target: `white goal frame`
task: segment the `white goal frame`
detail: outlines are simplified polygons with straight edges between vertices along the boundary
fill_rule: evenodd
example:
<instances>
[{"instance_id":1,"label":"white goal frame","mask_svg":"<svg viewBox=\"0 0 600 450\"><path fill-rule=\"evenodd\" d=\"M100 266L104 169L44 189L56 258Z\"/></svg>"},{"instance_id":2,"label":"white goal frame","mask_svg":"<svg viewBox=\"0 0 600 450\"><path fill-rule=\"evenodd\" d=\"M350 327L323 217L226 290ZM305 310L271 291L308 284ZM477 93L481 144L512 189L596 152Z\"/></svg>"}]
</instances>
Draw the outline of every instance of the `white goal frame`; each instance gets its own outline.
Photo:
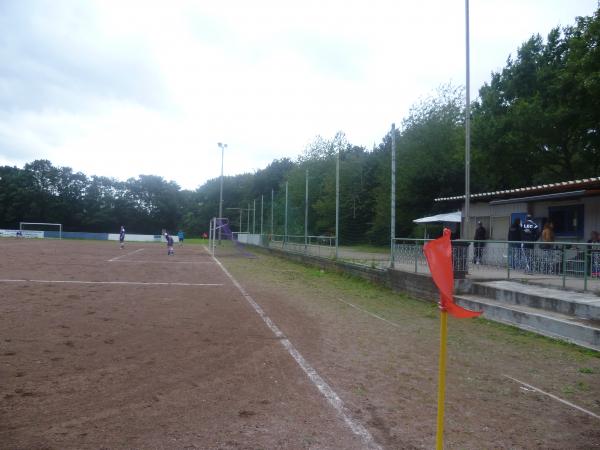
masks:
<instances>
[{"instance_id":1,"label":"white goal frame","mask_svg":"<svg viewBox=\"0 0 600 450\"><path fill-rule=\"evenodd\" d=\"M59 233L59 238L57 239L62 239L62 224L58 223L45 223L25 222L20 222L19 225L19 229L21 232L26 231L44 231L42 230L24 230L22 226L33 225L54 226L58 227Z\"/></svg>"},{"instance_id":2,"label":"white goal frame","mask_svg":"<svg viewBox=\"0 0 600 450\"><path fill-rule=\"evenodd\" d=\"M219 218L215 217L210 220L209 229L209 250L212 256L214 256L215 252L216 241L218 240L220 242L221 238L220 233L217 233L217 230L219 230L229 223L229 218ZM218 220L225 221L222 225L218 226L217 223Z\"/></svg>"}]
</instances>

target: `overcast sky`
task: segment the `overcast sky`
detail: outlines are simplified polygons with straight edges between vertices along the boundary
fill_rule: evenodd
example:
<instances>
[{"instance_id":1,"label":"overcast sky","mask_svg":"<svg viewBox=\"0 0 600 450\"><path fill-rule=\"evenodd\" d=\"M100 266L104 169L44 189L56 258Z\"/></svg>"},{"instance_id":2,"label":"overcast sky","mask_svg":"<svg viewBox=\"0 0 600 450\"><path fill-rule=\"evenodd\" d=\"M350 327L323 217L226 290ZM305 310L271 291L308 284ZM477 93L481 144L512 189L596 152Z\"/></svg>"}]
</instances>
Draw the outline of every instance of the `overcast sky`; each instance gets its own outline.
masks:
<instances>
[{"instance_id":1,"label":"overcast sky","mask_svg":"<svg viewBox=\"0 0 600 450\"><path fill-rule=\"evenodd\" d=\"M388 0L221 1L0 0L0 165L21 166L36 159L48 159L56 166L67 166L90 175L110 176L122 180L142 174L157 174L190 190L221 174L221 153L216 142L228 143L224 163L225 176L254 171L281 157L297 158L317 134L328 138L343 130L351 143L371 148L382 140L393 121L399 125L411 106L444 84L465 85L465 0ZM470 0L472 99L481 85L504 66L508 56L535 32L545 37L552 27L575 24L575 16L591 15L597 7L597 0Z\"/></svg>"}]
</instances>

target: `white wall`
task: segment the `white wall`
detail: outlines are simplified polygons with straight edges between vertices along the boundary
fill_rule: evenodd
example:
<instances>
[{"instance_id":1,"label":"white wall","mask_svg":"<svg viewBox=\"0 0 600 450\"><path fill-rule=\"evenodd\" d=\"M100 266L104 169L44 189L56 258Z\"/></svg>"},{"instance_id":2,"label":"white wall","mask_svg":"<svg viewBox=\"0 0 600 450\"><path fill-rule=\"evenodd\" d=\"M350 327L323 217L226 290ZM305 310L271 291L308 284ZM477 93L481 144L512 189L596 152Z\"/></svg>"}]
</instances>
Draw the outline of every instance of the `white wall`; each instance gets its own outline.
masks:
<instances>
[{"instance_id":1,"label":"white wall","mask_svg":"<svg viewBox=\"0 0 600 450\"><path fill-rule=\"evenodd\" d=\"M258 246L262 245L262 235L258 234L240 233L237 234L238 242L242 243L254 245Z\"/></svg>"},{"instance_id":2,"label":"white wall","mask_svg":"<svg viewBox=\"0 0 600 450\"><path fill-rule=\"evenodd\" d=\"M158 235L151 235L129 234L125 234L125 242L166 242L164 236ZM110 233L112 234L108 234L108 240L114 240L119 241L119 234L115 233ZM176 235L172 235L174 242L180 241Z\"/></svg>"},{"instance_id":3,"label":"white wall","mask_svg":"<svg viewBox=\"0 0 600 450\"><path fill-rule=\"evenodd\" d=\"M44 238L44 232L42 231L34 231L24 230L23 229L22 234L24 238ZM0 230L0 237L16 237L16 234L18 230Z\"/></svg>"}]
</instances>

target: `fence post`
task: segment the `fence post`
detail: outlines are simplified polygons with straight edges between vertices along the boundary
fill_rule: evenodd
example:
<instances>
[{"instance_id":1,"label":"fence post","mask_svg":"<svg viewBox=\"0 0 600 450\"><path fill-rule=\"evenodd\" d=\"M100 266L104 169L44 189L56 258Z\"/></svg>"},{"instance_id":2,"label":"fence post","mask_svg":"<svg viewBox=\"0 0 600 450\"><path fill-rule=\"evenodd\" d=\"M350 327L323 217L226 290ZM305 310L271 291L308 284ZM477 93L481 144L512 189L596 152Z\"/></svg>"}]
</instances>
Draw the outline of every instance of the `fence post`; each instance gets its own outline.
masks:
<instances>
[{"instance_id":1,"label":"fence post","mask_svg":"<svg viewBox=\"0 0 600 450\"><path fill-rule=\"evenodd\" d=\"M305 254L308 254L308 192L309 184L308 186L309 180L308 182L309 171L310 170L306 169L305 190L305 211L304 230L304 234Z\"/></svg>"},{"instance_id":2,"label":"fence post","mask_svg":"<svg viewBox=\"0 0 600 450\"><path fill-rule=\"evenodd\" d=\"M562 264L562 287L564 288L566 285L566 266L565 251L565 247L563 243L562 250L562 255L561 257L562 261L561 266Z\"/></svg>"},{"instance_id":3,"label":"fence post","mask_svg":"<svg viewBox=\"0 0 600 450\"><path fill-rule=\"evenodd\" d=\"M287 241L288 229L288 181L286 181L285 190L285 208L284 229L284 234L283 245L285 248L286 239Z\"/></svg>"},{"instance_id":4,"label":"fence post","mask_svg":"<svg viewBox=\"0 0 600 450\"><path fill-rule=\"evenodd\" d=\"M419 272L418 271L418 260L419 246L418 241L415 241L415 273Z\"/></svg>"},{"instance_id":5,"label":"fence post","mask_svg":"<svg viewBox=\"0 0 600 450\"><path fill-rule=\"evenodd\" d=\"M395 239L396 213L396 191L395 187L396 181L395 177L396 173L396 163L395 142L396 144L395 135L395 123L392 123L391 128L391 176L391 199L390 203L391 211L391 218L390 229L391 233L390 246L391 253L390 254L390 266L393 270L395 265L394 254L394 243Z\"/></svg>"},{"instance_id":6,"label":"fence post","mask_svg":"<svg viewBox=\"0 0 600 450\"><path fill-rule=\"evenodd\" d=\"M588 247L589 246L585 245L584 250L584 291L588 290L587 289L588 277Z\"/></svg>"},{"instance_id":7,"label":"fence post","mask_svg":"<svg viewBox=\"0 0 600 450\"><path fill-rule=\"evenodd\" d=\"M274 189L272 189L271 192L271 212L270 225L270 229L271 239L274 233Z\"/></svg>"},{"instance_id":8,"label":"fence post","mask_svg":"<svg viewBox=\"0 0 600 450\"><path fill-rule=\"evenodd\" d=\"M340 196L340 156L341 148L338 148L337 156L336 161L336 183L335 216L335 258L337 261L339 254L338 255L339 248L339 218Z\"/></svg>"},{"instance_id":9,"label":"fence post","mask_svg":"<svg viewBox=\"0 0 600 450\"><path fill-rule=\"evenodd\" d=\"M509 241L509 243L507 243L507 279L510 279L510 268L513 256L512 255L512 248Z\"/></svg>"}]
</instances>

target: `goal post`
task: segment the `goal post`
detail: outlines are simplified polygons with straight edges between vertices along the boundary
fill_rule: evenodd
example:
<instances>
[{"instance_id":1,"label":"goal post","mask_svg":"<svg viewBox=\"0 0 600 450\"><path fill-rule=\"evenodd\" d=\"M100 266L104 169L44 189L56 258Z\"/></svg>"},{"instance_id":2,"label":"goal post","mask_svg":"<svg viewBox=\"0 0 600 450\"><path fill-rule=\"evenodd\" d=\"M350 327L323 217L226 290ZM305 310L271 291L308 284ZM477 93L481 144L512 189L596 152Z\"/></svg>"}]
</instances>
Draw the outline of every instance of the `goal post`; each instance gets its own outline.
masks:
<instances>
[{"instance_id":1,"label":"goal post","mask_svg":"<svg viewBox=\"0 0 600 450\"><path fill-rule=\"evenodd\" d=\"M27 232L43 232L43 236L40 237L49 238L53 238L62 239L62 224L58 223L25 222L19 222L19 229L22 233L24 237L27 237Z\"/></svg>"},{"instance_id":2,"label":"goal post","mask_svg":"<svg viewBox=\"0 0 600 450\"><path fill-rule=\"evenodd\" d=\"M222 218L214 217L210 219L209 230L209 250L214 257L216 241L220 243L221 239L231 239L231 233L228 226L229 222L228 218Z\"/></svg>"}]
</instances>

